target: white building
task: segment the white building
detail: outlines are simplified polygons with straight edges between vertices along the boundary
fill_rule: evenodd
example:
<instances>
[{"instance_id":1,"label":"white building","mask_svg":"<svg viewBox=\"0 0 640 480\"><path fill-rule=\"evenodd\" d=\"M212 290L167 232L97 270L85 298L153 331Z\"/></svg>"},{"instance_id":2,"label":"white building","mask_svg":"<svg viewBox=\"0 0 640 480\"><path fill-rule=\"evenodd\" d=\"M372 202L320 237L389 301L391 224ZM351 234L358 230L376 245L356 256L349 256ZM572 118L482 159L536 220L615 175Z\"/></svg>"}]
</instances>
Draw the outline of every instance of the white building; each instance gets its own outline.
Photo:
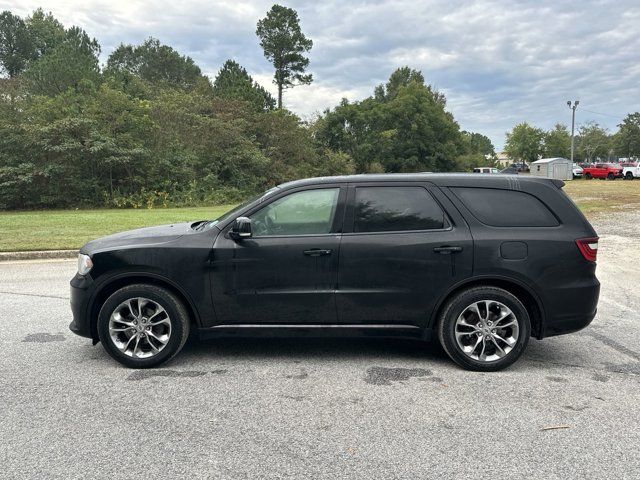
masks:
<instances>
[{"instance_id":1,"label":"white building","mask_svg":"<svg viewBox=\"0 0 640 480\"><path fill-rule=\"evenodd\" d=\"M558 157L553 158L546 158L538 160L532 163L530 167L530 175L563 180L570 180L573 178L572 163L569 159Z\"/></svg>"}]
</instances>

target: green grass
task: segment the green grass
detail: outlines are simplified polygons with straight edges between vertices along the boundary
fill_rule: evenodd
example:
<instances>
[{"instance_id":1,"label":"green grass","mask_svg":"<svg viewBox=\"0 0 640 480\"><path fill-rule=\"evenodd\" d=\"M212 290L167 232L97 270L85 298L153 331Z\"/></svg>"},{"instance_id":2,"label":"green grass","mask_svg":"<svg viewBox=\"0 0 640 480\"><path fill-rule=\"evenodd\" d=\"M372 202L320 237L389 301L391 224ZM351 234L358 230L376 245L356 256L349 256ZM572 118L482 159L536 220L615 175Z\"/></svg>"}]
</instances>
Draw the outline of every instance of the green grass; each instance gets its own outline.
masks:
<instances>
[{"instance_id":1,"label":"green grass","mask_svg":"<svg viewBox=\"0 0 640 480\"><path fill-rule=\"evenodd\" d=\"M113 233L143 227L192 220L213 219L230 209L231 205L222 206L160 209L93 210L40 211L18 212L0 212L0 251L54 250L59 249L77 249L89 240ZM618 211L628 208L640 208L640 180L626 181L575 180L567 182L564 190L591 220L599 215Z\"/></svg>"},{"instance_id":2,"label":"green grass","mask_svg":"<svg viewBox=\"0 0 640 480\"><path fill-rule=\"evenodd\" d=\"M586 216L591 219L603 214L612 213L629 208L640 208L640 180L627 181L620 179L611 181L607 180L587 180L581 179L566 182L564 190L574 201Z\"/></svg>"},{"instance_id":3,"label":"green grass","mask_svg":"<svg viewBox=\"0 0 640 480\"><path fill-rule=\"evenodd\" d=\"M67 210L15 212L0 212L0 251L54 250L59 249L78 249L89 240L116 232L149 226L193 220L214 219L234 206L225 204L224 206L157 209L137 209Z\"/></svg>"}]
</instances>

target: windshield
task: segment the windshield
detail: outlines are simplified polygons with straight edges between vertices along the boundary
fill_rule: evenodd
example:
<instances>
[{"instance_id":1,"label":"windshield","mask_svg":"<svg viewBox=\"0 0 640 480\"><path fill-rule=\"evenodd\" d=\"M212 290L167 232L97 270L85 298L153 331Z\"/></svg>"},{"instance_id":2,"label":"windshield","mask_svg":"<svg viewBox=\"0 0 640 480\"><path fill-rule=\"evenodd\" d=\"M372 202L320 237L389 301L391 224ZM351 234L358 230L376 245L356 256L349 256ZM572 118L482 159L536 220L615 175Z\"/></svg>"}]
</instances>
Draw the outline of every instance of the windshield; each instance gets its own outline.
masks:
<instances>
[{"instance_id":1,"label":"windshield","mask_svg":"<svg viewBox=\"0 0 640 480\"><path fill-rule=\"evenodd\" d=\"M211 222L210 225L212 226L231 218L238 212L253 203L260 203L278 189L278 187L275 187L267 191L254 196L230 210Z\"/></svg>"}]
</instances>

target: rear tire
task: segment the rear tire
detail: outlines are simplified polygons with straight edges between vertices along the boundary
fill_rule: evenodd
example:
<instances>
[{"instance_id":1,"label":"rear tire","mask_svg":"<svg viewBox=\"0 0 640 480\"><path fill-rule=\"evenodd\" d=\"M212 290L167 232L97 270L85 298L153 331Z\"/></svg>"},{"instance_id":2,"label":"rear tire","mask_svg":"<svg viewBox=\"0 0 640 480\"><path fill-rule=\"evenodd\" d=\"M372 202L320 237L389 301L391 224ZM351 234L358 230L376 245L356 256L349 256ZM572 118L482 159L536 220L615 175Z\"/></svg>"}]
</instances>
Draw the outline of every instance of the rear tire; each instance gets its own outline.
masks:
<instances>
[{"instance_id":1,"label":"rear tire","mask_svg":"<svg viewBox=\"0 0 640 480\"><path fill-rule=\"evenodd\" d=\"M632 172L627 172L625 175L625 179L628 180L633 180L634 178L634 176Z\"/></svg>"},{"instance_id":2,"label":"rear tire","mask_svg":"<svg viewBox=\"0 0 640 480\"><path fill-rule=\"evenodd\" d=\"M438 337L443 348L452 360L465 369L476 371L498 371L510 366L522 355L529 341L531 329L529 316L527 310L517 297L504 289L488 286L469 288L458 293L445 304L438 322Z\"/></svg>"},{"instance_id":3,"label":"rear tire","mask_svg":"<svg viewBox=\"0 0 640 480\"><path fill-rule=\"evenodd\" d=\"M586 173L584 176L585 179L587 180L591 180L592 178L592 177L591 173Z\"/></svg>"},{"instance_id":4,"label":"rear tire","mask_svg":"<svg viewBox=\"0 0 640 480\"><path fill-rule=\"evenodd\" d=\"M110 356L128 368L150 368L170 360L182 349L189 335L190 321L189 315L183 303L171 292L158 286L146 284L136 284L120 288L108 298L103 305L98 316L97 330L101 343Z\"/></svg>"}]
</instances>

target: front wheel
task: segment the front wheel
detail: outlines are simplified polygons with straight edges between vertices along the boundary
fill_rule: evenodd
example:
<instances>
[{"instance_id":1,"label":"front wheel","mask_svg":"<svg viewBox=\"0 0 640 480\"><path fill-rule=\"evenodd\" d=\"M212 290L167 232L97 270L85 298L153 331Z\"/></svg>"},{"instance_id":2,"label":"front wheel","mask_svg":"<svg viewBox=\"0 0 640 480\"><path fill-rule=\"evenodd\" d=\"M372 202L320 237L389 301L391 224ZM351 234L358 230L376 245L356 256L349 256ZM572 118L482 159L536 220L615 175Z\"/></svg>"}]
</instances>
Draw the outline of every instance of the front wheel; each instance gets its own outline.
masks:
<instances>
[{"instance_id":1,"label":"front wheel","mask_svg":"<svg viewBox=\"0 0 640 480\"><path fill-rule=\"evenodd\" d=\"M98 318L98 333L101 343L109 355L122 364L130 368L146 368L153 367L169 360L181 350L189 335L189 316L182 302L171 292L158 286L145 284L136 284L121 288L111 295L102 306Z\"/></svg>"},{"instance_id":2,"label":"front wheel","mask_svg":"<svg viewBox=\"0 0 640 480\"><path fill-rule=\"evenodd\" d=\"M521 355L528 344L531 329L529 316L525 307L514 295L500 288L487 286L471 288L455 295L445 306L439 319L438 332L440 343L451 359L467 370L484 371L495 371L503 369L514 363Z\"/></svg>"},{"instance_id":3,"label":"front wheel","mask_svg":"<svg viewBox=\"0 0 640 480\"><path fill-rule=\"evenodd\" d=\"M625 179L629 180L633 180L634 176L632 172L627 172L625 175Z\"/></svg>"},{"instance_id":4,"label":"front wheel","mask_svg":"<svg viewBox=\"0 0 640 480\"><path fill-rule=\"evenodd\" d=\"M607 179L612 180L616 179L615 178L615 177L613 173L608 173L607 175Z\"/></svg>"}]
</instances>

